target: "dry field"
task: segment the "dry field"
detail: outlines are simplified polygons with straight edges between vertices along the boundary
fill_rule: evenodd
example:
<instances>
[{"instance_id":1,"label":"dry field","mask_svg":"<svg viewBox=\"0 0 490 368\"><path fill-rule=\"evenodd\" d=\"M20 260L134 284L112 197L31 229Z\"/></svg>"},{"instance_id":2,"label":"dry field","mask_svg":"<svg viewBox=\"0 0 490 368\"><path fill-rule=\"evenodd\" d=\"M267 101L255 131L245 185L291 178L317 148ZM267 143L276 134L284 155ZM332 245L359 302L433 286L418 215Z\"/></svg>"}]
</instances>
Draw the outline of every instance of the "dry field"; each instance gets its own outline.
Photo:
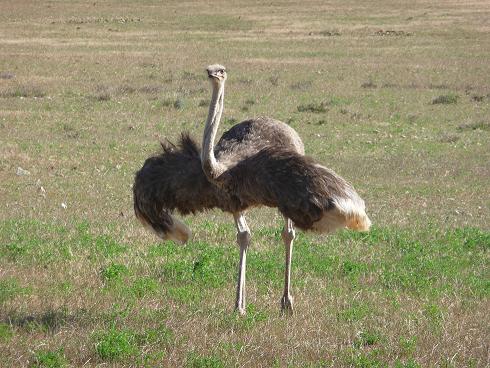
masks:
<instances>
[{"instance_id":1,"label":"dry field","mask_svg":"<svg viewBox=\"0 0 490 368\"><path fill-rule=\"evenodd\" d=\"M490 227L490 3L486 1L216 1L21 1L1 0L0 5L0 367L486 367L490 366ZM247 272L248 312L246 318L232 314L238 251L232 217L217 210L184 219L195 233L187 247L161 242L142 228L133 216L131 188L134 174L149 155L159 152L159 139L175 140L184 129L200 140L210 97L204 66L217 62L227 65L229 74L221 132L245 118L262 115L283 119L301 134L308 154L351 181L365 200L374 226L369 234L342 232L329 236L299 234L293 253L293 290L296 312L290 319L279 315L283 268L283 249L280 237L281 217L272 209L254 209L247 214L253 237Z\"/></svg>"}]
</instances>

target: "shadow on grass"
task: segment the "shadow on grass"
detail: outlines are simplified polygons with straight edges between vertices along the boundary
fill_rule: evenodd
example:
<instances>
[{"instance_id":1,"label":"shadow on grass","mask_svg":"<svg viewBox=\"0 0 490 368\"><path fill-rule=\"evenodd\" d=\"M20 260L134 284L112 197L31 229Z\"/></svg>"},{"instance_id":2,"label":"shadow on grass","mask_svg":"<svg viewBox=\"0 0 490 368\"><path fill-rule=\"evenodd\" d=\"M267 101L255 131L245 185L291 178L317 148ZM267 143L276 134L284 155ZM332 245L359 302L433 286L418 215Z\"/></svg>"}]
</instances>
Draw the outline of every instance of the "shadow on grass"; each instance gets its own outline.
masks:
<instances>
[{"instance_id":1,"label":"shadow on grass","mask_svg":"<svg viewBox=\"0 0 490 368\"><path fill-rule=\"evenodd\" d=\"M51 334L57 333L61 327L71 324L79 323L83 320L89 320L87 311L83 309L70 313L64 307L59 309L50 309L41 313L23 314L17 314L14 312L8 315L0 321L0 323L4 323L18 328L30 331L39 330Z\"/></svg>"}]
</instances>

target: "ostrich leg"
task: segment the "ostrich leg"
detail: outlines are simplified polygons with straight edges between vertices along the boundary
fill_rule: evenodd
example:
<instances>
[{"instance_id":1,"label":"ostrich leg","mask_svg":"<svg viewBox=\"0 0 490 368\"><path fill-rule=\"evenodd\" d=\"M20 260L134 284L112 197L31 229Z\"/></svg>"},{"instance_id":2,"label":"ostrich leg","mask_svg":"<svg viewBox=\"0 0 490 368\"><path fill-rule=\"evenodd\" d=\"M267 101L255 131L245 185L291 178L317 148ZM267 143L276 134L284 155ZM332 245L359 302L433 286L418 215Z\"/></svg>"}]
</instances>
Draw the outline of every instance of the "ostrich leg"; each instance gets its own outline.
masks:
<instances>
[{"instance_id":1,"label":"ostrich leg","mask_svg":"<svg viewBox=\"0 0 490 368\"><path fill-rule=\"evenodd\" d=\"M285 246L285 280L284 293L281 302L282 313L288 312L286 313L293 314L293 299L290 292L291 266L291 259L292 255L293 241L295 237L295 231L292 222L289 218L285 218L285 225L282 232L282 238L284 242Z\"/></svg>"},{"instance_id":2,"label":"ostrich leg","mask_svg":"<svg viewBox=\"0 0 490 368\"><path fill-rule=\"evenodd\" d=\"M246 255L248 246L250 242L251 234L245 219L244 215L241 213L235 213L234 217L237 230L237 242L240 248L240 257L238 273L238 277L235 310L239 312L241 315L245 315L245 308L246 304L245 297L245 284L246 262Z\"/></svg>"}]
</instances>

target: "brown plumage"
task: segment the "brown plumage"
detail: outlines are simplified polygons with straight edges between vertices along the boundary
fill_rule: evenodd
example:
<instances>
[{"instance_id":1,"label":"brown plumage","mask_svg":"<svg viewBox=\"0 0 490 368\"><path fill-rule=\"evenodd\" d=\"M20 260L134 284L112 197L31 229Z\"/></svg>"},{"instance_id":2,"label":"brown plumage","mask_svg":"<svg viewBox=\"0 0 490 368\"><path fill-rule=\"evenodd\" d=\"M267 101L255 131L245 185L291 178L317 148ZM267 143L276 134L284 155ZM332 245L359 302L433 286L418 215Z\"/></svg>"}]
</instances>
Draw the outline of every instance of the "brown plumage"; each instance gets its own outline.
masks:
<instances>
[{"instance_id":1,"label":"brown plumage","mask_svg":"<svg viewBox=\"0 0 490 368\"><path fill-rule=\"evenodd\" d=\"M207 68L213 87L213 95L206 124L201 151L188 134L182 134L179 145L163 144L161 154L147 159L141 170L137 172L133 189L135 213L142 223L154 231L163 239L170 239L184 243L190 235L190 229L171 214L176 210L184 215L214 208L233 213L237 229L237 240L240 247L240 263L237 290L236 309L241 313L245 313L245 275L246 253L250 240L250 233L244 217L244 212L247 208L260 205L278 208L286 222L282 235L286 249L285 289L281 302L283 310L292 312L292 298L290 294L290 269L292 246L295 234L293 225L304 230L327 232L344 227L356 230L368 230L371 223L364 210L364 203L350 184L331 170L304 156L304 147L297 133L284 123L268 118L248 120L236 125L222 135L215 148L214 141L223 108L224 84L227 76L223 66L215 65Z\"/></svg>"},{"instance_id":2,"label":"brown plumage","mask_svg":"<svg viewBox=\"0 0 490 368\"><path fill-rule=\"evenodd\" d=\"M210 182L204 173L201 163L201 151L195 141L190 137L189 133L182 133L178 145L169 142L161 143L162 149L161 154L148 158L141 169L136 173L133 187L134 205L136 216L152 228L163 239L172 238L170 231L175 219L172 214L176 209L180 214L185 215L215 208L228 212L234 213L260 203L253 200L245 200ZM252 151L249 143L255 141L258 136L267 137L267 141L263 142L262 147L266 147L270 142L275 146L283 145L292 150L304 151L302 143L298 136L291 135L288 126L281 122L271 119L260 118L253 120L248 120L236 125L223 134L215 150L218 156L235 151L235 159L244 158L259 150L260 146L256 145ZM274 126L280 126L285 132L274 131ZM241 190L245 195L246 187L241 186ZM247 166L242 165L240 169L247 170Z\"/></svg>"},{"instance_id":3,"label":"brown plumage","mask_svg":"<svg viewBox=\"0 0 490 368\"><path fill-rule=\"evenodd\" d=\"M219 207L220 199L219 189L208 181L202 170L200 158L200 151L195 143L188 134L182 133L178 147L170 143L162 143L162 154L148 158L141 169L136 174L133 187L134 205L136 216L146 225L153 229L162 239L168 239L174 226L174 220L171 214L175 209L183 215L217 207ZM188 239L173 239L184 241Z\"/></svg>"}]
</instances>

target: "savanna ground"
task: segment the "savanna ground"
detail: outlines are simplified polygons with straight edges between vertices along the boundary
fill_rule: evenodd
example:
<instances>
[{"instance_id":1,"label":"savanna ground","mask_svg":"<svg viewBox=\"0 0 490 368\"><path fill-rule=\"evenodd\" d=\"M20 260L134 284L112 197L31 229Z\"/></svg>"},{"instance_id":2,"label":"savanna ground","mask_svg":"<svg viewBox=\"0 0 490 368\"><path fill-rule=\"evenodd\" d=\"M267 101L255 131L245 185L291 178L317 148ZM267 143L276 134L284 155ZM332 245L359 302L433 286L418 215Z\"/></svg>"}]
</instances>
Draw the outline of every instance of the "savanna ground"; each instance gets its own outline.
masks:
<instances>
[{"instance_id":1,"label":"savanna ground","mask_svg":"<svg viewBox=\"0 0 490 368\"><path fill-rule=\"evenodd\" d=\"M186 366L193 367L484 367L489 365L490 138L490 4L484 1L394 2L385 1L211 2L104 1L88 2L54 1L1 1L0 11L0 367ZM296 310L293 318L280 317L279 306L283 280L283 247L280 239L281 217L272 209L254 209L247 214L253 237L248 266L248 315L242 318L233 314L237 253L232 216L215 211L185 218L195 235L186 247L163 243L142 228L133 216L131 187L134 174L146 157L159 151L158 140L176 140L183 129L200 139L211 93L203 68L217 61L230 69L222 131L242 119L263 114L286 121L302 135L307 153L352 181L365 200L374 226L369 234L340 232L330 237L299 233L293 252L293 292Z\"/></svg>"}]
</instances>

